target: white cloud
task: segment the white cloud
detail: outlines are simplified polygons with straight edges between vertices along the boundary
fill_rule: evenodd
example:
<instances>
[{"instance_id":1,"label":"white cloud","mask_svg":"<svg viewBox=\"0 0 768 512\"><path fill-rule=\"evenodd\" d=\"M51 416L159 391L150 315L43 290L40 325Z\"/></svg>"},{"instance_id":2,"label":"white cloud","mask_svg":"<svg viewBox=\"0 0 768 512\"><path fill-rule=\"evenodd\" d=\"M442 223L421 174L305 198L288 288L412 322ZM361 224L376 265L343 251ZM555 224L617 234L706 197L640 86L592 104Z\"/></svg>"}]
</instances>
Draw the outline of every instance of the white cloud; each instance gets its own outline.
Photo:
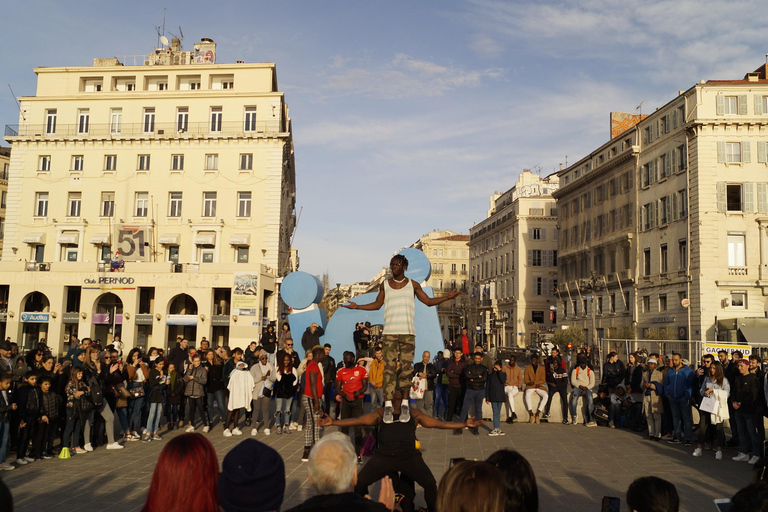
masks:
<instances>
[{"instance_id":1,"label":"white cloud","mask_svg":"<svg viewBox=\"0 0 768 512\"><path fill-rule=\"evenodd\" d=\"M419 59L400 52L388 61L374 62L369 58L359 59L337 56L333 58L330 70L325 77L325 82L321 87L327 91L334 91L344 94L355 94L378 98L388 99L424 96L428 97L441 95L450 90L459 88L478 87L485 79L500 77L504 72L499 69L466 70L454 65L445 65Z\"/></svg>"},{"instance_id":2,"label":"white cloud","mask_svg":"<svg viewBox=\"0 0 768 512\"><path fill-rule=\"evenodd\" d=\"M470 47L478 57L486 59L493 59L500 56L504 48L498 41L485 34L476 34L471 40Z\"/></svg>"}]
</instances>

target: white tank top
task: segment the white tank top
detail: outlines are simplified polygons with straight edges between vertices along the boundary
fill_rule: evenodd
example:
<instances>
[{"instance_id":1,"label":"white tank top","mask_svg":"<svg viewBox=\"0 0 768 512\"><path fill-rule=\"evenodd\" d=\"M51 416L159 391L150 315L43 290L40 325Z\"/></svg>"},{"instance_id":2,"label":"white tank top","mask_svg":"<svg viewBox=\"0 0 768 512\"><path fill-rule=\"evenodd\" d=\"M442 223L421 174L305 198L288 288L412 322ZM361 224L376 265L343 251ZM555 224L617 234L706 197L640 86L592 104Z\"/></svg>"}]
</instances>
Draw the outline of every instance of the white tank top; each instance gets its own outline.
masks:
<instances>
[{"instance_id":1,"label":"white tank top","mask_svg":"<svg viewBox=\"0 0 768 512\"><path fill-rule=\"evenodd\" d=\"M414 289L410 278L407 283L402 289L395 289L391 287L388 280L385 283L384 289L385 293L384 308L385 306L384 317L385 323L382 334L410 335L415 335L414 321L415 303Z\"/></svg>"}]
</instances>

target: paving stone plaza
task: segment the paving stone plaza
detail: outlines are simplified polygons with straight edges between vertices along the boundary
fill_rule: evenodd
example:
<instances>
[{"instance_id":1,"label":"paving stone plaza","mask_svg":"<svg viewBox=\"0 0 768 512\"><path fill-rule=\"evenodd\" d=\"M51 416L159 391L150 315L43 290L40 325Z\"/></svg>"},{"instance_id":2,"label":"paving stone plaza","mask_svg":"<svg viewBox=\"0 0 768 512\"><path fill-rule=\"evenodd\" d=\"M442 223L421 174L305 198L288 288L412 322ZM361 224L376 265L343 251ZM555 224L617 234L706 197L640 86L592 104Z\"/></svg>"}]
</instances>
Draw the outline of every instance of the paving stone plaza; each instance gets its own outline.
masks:
<instances>
[{"instance_id":1,"label":"paving stone plaza","mask_svg":"<svg viewBox=\"0 0 768 512\"><path fill-rule=\"evenodd\" d=\"M506 436L488 437L490 428L487 422L480 429L481 436L473 436L466 430L462 436L454 436L450 430L417 429L423 455L438 481L447 469L451 458L484 459L497 449L508 448L520 451L531 463L535 471L540 495L540 510L600 511L601 497L606 495L620 497L624 511L626 489L636 477L654 475L675 483L681 498L681 509L687 511L714 510L713 499L732 496L737 490L749 484L751 477L751 465L730 461L736 450L726 451L724 461L715 461L713 451L706 451L701 459L690 456L693 448L647 441L639 434L627 430L553 424L501 423ZM73 456L70 460L51 459L34 463L0 475L13 492L16 511L66 510L70 512L91 511L139 511L143 505L157 457L165 441L129 443L123 451L107 451L101 448L90 454ZM285 460L287 480L283 511L296 505L315 493L307 480L306 464L300 461L303 448L303 434L256 436L262 441L278 450ZM218 425L207 436L214 445L220 460L245 436L224 438ZM167 435L166 440L183 432L177 430ZM417 504L423 505L420 489Z\"/></svg>"}]
</instances>

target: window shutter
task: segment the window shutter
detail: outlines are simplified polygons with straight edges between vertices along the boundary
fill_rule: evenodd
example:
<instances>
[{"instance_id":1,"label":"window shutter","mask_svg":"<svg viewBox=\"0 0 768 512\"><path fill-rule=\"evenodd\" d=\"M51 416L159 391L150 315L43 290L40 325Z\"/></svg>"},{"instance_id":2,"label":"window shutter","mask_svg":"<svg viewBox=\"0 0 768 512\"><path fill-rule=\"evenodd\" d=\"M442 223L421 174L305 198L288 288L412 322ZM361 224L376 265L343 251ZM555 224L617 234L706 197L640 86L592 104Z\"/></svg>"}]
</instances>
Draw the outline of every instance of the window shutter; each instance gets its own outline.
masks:
<instances>
[{"instance_id":1,"label":"window shutter","mask_svg":"<svg viewBox=\"0 0 768 512\"><path fill-rule=\"evenodd\" d=\"M747 213L755 213L754 194L754 183L750 182L746 182L744 185L744 211Z\"/></svg>"},{"instance_id":2,"label":"window shutter","mask_svg":"<svg viewBox=\"0 0 768 512\"><path fill-rule=\"evenodd\" d=\"M544 228L541 228L540 233L541 231L541 239L542 241L546 240L546 231L548 231Z\"/></svg>"},{"instance_id":3,"label":"window shutter","mask_svg":"<svg viewBox=\"0 0 768 512\"><path fill-rule=\"evenodd\" d=\"M716 96L716 114L719 115L724 115L724 97L721 93Z\"/></svg>"},{"instance_id":4,"label":"window shutter","mask_svg":"<svg viewBox=\"0 0 768 512\"><path fill-rule=\"evenodd\" d=\"M757 144L758 155L757 158L758 163L764 163L768 162L768 159L766 153L766 142L764 141L758 141Z\"/></svg>"},{"instance_id":5,"label":"window shutter","mask_svg":"<svg viewBox=\"0 0 768 512\"><path fill-rule=\"evenodd\" d=\"M758 94L754 94L754 114L757 115L761 115L763 114L762 109L762 95Z\"/></svg>"},{"instance_id":6,"label":"window shutter","mask_svg":"<svg viewBox=\"0 0 768 512\"><path fill-rule=\"evenodd\" d=\"M677 111L676 109L672 114L672 120L673 128L677 128L678 124Z\"/></svg>"},{"instance_id":7,"label":"window shutter","mask_svg":"<svg viewBox=\"0 0 768 512\"><path fill-rule=\"evenodd\" d=\"M651 182L654 183L658 181L658 160L653 158L652 163L652 177Z\"/></svg>"},{"instance_id":8,"label":"window shutter","mask_svg":"<svg viewBox=\"0 0 768 512\"><path fill-rule=\"evenodd\" d=\"M533 240L533 233L532 231L528 231L528 238L529 240Z\"/></svg>"},{"instance_id":9,"label":"window shutter","mask_svg":"<svg viewBox=\"0 0 768 512\"><path fill-rule=\"evenodd\" d=\"M658 207L656 202L655 200L652 204L651 202L649 209L648 208L649 214L649 227L651 228L655 227L656 214L656 210Z\"/></svg>"},{"instance_id":10,"label":"window shutter","mask_svg":"<svg viewBox=\"0 0 768 512\"><path fill-rule=\"evenodd\" d=\"M665 212L666 218L668 223L672 221L672 216L671 218L672 213L671 208L671 197L667 194L665 208Z\"/></svg>"},{"instance_id":11,"label":"window shutter","mask_svg":"<svg viewBox=\"0 0 768 512\"><path fill-rule=\"evenodd\" d=\"M533 259L532 250L527 250L527 264L529 267L532 266Z\"/></svg>"},{"instance_id":12,"label":"window shutter","mask_svg":"<svg viewBox=\"0 0 768 512\"><path fill-rule=\"evenodd\" d=\"M671 220L677 220L677 212L678 214L677 206L678 200L677 202L678 196L678 194L672 194L671 196L672 204L671 208L672 212L672 215Z\"/></svg>"},{"instance_id":13,"label":"window shutter","mask_svg":"<svg viewBox=\"0 0 768 512\"><path fill-rule=\"evenodd\" d=\"M670 152L671 160L670 158L672 172L675 172L677 169L677 157L678 151L674 150Z\"/></svg>"},{"instance_id":14,"label":"window shutter","mask_svg":"<svg viewBox=\"0 0 768 512\"><path fill-rule=\"evenodd\" d=\"M751 161L751 153L750 142L748 141L742 141L741 144L742 158L742 162L745 163L750 163Z\"/></svg>"},{"instance_id":15,"label":"window shutter","mask_svg":"<svg viewBox=\"0 0 768 512\"><path fill-rule=\"evenodd\" d=\"M665 174L666 176L670 176L671 172L671 159L674 152L670 152L666 154L665 165Z\"/></svg>"},{"instance_id":16,"label":"window shutter","mask_svg":"<svg viewBox=\"0 0 768 512\"><path fill-rule=\"evenodd\" d=\"M546 259L545 264L545 266L549 267L553 266L553 251L551 250L547 250L545 255Z\"/></svg>"},{"instance_id":17,"label":"window shutter","mask_svg":"<svg viewBox=\"0 0 768 512\"><path fill-rule=\"evenodd\" d=\"M747 97L746 93L738 96L738 111L739 115L747 115Z\"/></svg>"},{"instance_id":18,"label":"window shutter","mask_svg":"<svg viewBox=\"0 0 768 512\"><path fill-rule=\"evenodd\" d=\"M622 228L624 224L624 208L619 208L618 215L618 221L619 225L616 227L621 228Z\"/></svg>"},{"instance_id":19,"label":"window shutter","mask_svg":"<svg viewBox=\"0 0 768 512\"><path fill-rule=\"evenodd\" d=\"M725 182L717 182L716 186L717 206L717 211L725 213L726 209L726 186Z\"/></svg>"},{"instance_id":20,"label":"window shutter","mask_svg":"<svg viewBox=\"0 0 768 512\"><path fill-rule=\"evenodd\" d=\"M725 163L726 159L725 152L725 144L727 144L723 141L719 141L718 143L717 141L717 162L720 163Z\"/></svg>"},{"instance_id":21,"label":"window shutter","mask_svg":"<svg viewBox=\"0 0 768 512\"><path fill-rule=\"evenodd\" d=\"M757 199L758 197L757 209L758 213L768 213L768 184L764 183L757 183Z\"/></svg>"}]
</instances>

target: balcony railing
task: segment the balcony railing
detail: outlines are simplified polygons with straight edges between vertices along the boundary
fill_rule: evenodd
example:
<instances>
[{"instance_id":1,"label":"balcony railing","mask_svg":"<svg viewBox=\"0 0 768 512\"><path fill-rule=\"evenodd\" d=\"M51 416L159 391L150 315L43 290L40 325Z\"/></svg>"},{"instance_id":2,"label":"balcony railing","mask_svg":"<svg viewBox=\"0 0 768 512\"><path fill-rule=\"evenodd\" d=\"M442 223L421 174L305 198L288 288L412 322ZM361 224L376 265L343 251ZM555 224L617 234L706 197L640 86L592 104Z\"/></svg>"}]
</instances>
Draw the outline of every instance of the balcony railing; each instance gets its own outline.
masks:
<instances>
[{"instance_id":1,"label":"balcony railing","mask_svg":"<svg viewBox=\"0 0 768 512\"><path fill-rule=\"evenodd\" d=\"M748 275L748 271L747 267L729 267L728 270L728 275L744 276Z\"/></svg>"},{"instance_id":2,"label":"balcony railing","mask_svg":"<svg viewBox=\"0 0 768 512\"><path fill-rule=\"evenodd\" d=\"M243 137L258 137L267 134L276 134L282 131L281 121L276 120L262 121L246 126L243 122L237 121L220 123L217 130L212 130L209 122L188 123L180 130L178 123L154 123L151 130L146 130L146 123L90 123L85 131L80 124L56 124L55 129L49 131L47 124L5 125L5 137L46 138L74 138L107 137L115 138L130 137L165 138L170 137L203 136L215 138L224 135L235 135Z\"/></svg>"},{"instance_id":3,"label":"balcony railing","mask_svg":"<svg viewBox=\"0 0 768 512\"><path fill-rule=\"evenodd\" d=\"M51 267L51 262L43 262L39 263L35 262L28 262L25 266L25 271L50 271Z\"/></svg>"}]
</instances>

